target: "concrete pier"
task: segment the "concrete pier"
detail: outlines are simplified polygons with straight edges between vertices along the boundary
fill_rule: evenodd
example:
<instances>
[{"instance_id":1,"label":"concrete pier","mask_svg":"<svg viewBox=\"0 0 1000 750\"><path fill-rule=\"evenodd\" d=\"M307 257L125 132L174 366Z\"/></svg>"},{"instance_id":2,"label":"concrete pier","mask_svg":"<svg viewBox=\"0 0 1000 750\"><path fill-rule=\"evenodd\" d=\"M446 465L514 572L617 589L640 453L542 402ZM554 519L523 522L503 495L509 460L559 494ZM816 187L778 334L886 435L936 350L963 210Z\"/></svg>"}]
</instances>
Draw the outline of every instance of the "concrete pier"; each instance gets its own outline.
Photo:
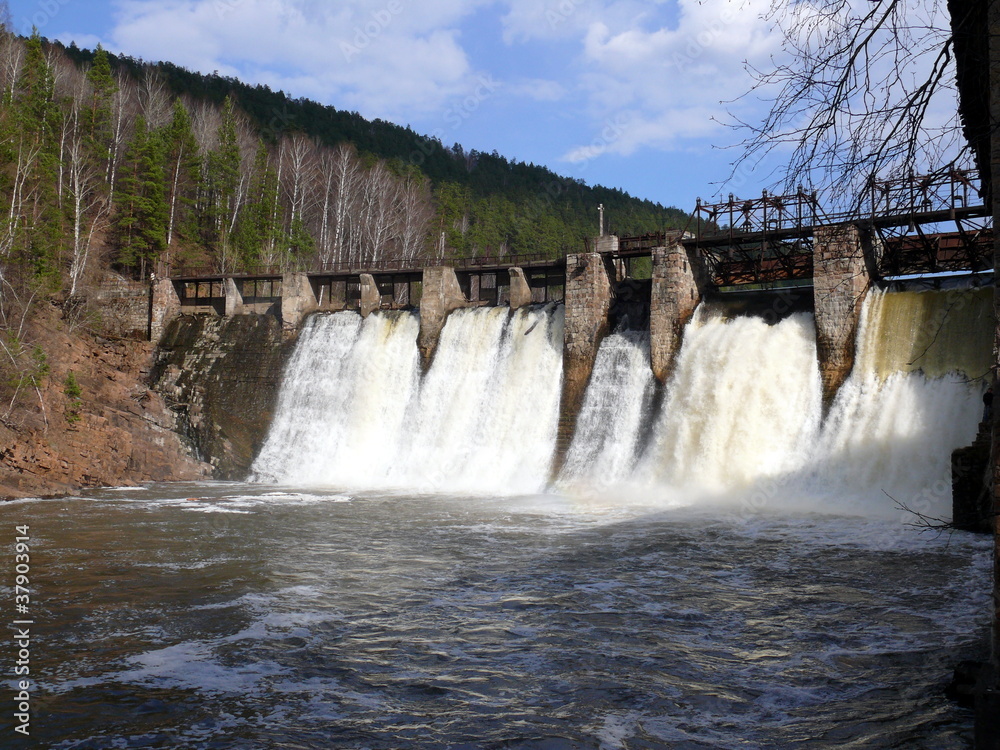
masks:
<instances>
[{"instance_id":1,"label":"concrete pier","mask_svg":"<svg viewBox=\"0 0 1000 750\"><path fill-rule=\"evenodd\" d=\"M608 315L613 295L612 274L608 272L604 258L599 252L566 256L565 316L563 359L563 385L555 462L558 471L572 438L578 416L600 344L608 330Z\"/></svg>"},{"instance_id":2,"label":"concrete pier","mask_svg":"<svg viewBox=\"0 0 1000 750\"><path fill-rule=\"evenodd\" d=\"M307 315L317 309L318 303L312 286L307 275L303 273L287 273L282 276L281 313L282 326L286 330L296 330Z\"/></svg>"},{"instance_id":3,"label":"concrete pier","mask_svg":"<svg viewBox=\"0 0 1000 750\"><path fill-rule=\"evenodd\" d=\"M228 316L240 314L244 313L243 306L243 298L234 278L228 277L224 279L225 309L225 315Z\"/></svg>"},{"instance_id":4,"label":"concrete pier","mask_svg":"<svg viewBox=\"0 0 1000 750\"><path fill-rule=\"evenodd\" d=\"M509 292L509 305L512 310L516 310L526 306L532 303L532 292L522 268L512 267L509 270L510 283Z\"/></svg>"},{"instance_id":5,"label":"concrete pier","mask_svg":"<svg viewBox=\"0 0 1000 750\"><path fill-rule=\"evenodd\" d=\"M381 308L381 294L374 278L371 274L363 273L360 276L360 284L361 288L360 313L363 317L368 317L371 313Z\"/></svg>"},{"instance_id":6,"label":"concrete pier","mask_svg":"<svg viewBox=\"0 0 1000 750\"><path fill-rule=\"evenodd\" d=\"M680 348L683 328L691 318L702 297L701 287L703 283L697 260L679 242L672 245L653 249L652 284L650 307L650 348L651 364L654 375L663 384L672 372L674 360Z\"/></svg>"},{"instance_id":7,"label":"concrete pier","mask_svg":"<svg viewBox=\"0 0 1000 750\"><path fill-rule=\"evenodd\" d=\"M870 285L870 279L865 259L864 238L856 225L817 227L814 238L814 268L813 272L815 321L819 362L823 385L823 397L825 405L831 403L839 388L849 375L854 363L856 334L865 295Z\"/></svg>"},{"instance_id":8,"label":"concrete pier","mask_svg":"<svg viewBox=\"0 0 1000 750\"><path fill-rule=\"evenodd\" d=\"M171 279L164 277L155 277L151 281L150 302L149 340L155 342L160 340L168 324L181 312L181 302L174 283Z\"/></svg>"},{"instance_id":9,"label":"concrete pier","mask_svg":"<svg viewBox=\"0 0 1000 750\"><path fill-rule=\"evenodd\" d=\"M425 371L430 365L448 314L454 310L467 306L468 302L464 296L453 268L440 266L424 268L423 273L422 294L420 304L420 325L418 337L418 345Z\"/></svg>"}]
</instances>

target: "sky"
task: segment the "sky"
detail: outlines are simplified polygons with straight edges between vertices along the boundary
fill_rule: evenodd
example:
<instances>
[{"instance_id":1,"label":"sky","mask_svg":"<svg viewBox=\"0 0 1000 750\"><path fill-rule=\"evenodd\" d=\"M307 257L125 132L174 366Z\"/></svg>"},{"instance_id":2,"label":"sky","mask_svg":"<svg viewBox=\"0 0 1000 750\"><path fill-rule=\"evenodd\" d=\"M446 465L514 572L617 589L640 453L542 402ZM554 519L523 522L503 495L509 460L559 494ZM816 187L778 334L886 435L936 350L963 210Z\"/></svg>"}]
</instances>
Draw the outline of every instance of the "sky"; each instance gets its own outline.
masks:
<instances>
[{"instance_id":1,"label":"sky","mask_svg":"<svg viewBox=\"0 0 1000 750\"><path fill-rule=\"evenodd\" d=\"M780 49L780 36L760 18L770 0L342 0L9 0L15 30L26 35L36 26L43 36L92 49L100 42L107 50L151 61L167 60L192 70L227 76L403 125L444 142L547 166L557 173L625 190L632 195L691 211L698 196L708 201L730 192L750 198L773 180L774 162L743 170L728 182L737 145L746 135L727 126L734 113L750 121L763 115L763 103L742 97L752 83L744 63L764 68Z\"/></svg>"}]
</instances>

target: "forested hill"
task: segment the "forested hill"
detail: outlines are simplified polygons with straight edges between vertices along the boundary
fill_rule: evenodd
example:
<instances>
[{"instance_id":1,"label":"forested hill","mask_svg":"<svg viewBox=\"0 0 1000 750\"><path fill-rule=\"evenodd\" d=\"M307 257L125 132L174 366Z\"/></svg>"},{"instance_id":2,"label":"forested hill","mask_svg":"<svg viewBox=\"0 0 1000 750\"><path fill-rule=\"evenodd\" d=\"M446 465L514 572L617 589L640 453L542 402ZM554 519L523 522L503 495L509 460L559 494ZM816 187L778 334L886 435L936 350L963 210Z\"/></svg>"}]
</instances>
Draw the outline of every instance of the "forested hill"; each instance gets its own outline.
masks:
<instances>
[{"instance_id":1,"label":"forested hill","mask_svg":"<svg viewBox=\"0 0 1000 750\"><path fill-rule=\"evenodd\" d=\"M398 173L407 165L416 166L434 185L434 202L439 214L453 213L448 246L464 255L486 252L541 252L555 254L566 249L579 250L581 238L593 235L599 203L604 205L611 232L638 233L685 226L689 215L683 211L631 196L620 189L588 185L581 180L560 176L546 167L510 160L496 152L467 151L458 143L448 146L438 140L393 123L377 119L369 121L359 114L301 98L294 98L263 85L251 86L234 78L196 73L168 62L151 63L109 54L111 65L138 82L151 71L163 81L172 95L221 106L231 96L269 146L277 145L282 137L301 132L330 148L342 143L352 144L359 153L387 161ZM526 242L516 224L519 217L542 224L538 243ZM91 65L95 52L71 47L65 51L80 65ZM546 216L565 226L548 226L541 220Z\"/></svg>"},{"instance_id":2,"label":"forested hill","mask_svg":"<svg viewBox=\"0 0 1000 750\"><path fill-rule=\"evenodd\" d=\"M226 78L196 74L166 62L154 64L47 41L36 35L27 39L0 30L0 157L0 197L6 208L0 220L0 264L8 277L44 279L49 287L72 293L106 265L144 275L158 263L210 266L225 272L265 267L285 269L487 255L528 254L558 255L583 249L585 238L596 234L598 204L605 204L609 230L627 234L682 227L688 222L685 212L559 175L546 168L444 144L403 127Z\"/></svg>"}]
</instances>

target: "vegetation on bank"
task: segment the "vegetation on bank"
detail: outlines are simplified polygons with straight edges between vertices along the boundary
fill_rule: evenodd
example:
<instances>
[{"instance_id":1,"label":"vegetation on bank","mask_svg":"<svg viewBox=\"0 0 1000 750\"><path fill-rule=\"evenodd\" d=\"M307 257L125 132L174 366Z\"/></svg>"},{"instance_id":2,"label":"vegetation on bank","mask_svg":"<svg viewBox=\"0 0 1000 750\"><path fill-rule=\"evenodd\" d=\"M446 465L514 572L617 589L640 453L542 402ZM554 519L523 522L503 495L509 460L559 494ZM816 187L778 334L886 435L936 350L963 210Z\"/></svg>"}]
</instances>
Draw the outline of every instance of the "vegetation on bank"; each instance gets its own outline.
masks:
<instances>
[{"instance_id":1,"label":"vegetation on bank","mask_svg":"<svg viewBox=\"0 0 1000 750\"><path fill-rule=\"evenodd\" d=\"M38 357L25 328L26 312L39 299L76 300L86 296L109 269L140 280L159 268L187 266L232 273L264 267L283 270L462 257L537 254L553 257L584 248L584 239L596 233L598 204L604 204L613 231L638 233L685 226L685 212L555 174L543 167L448 145L405 128L219 76L203 76L167 63L155 64L49 42L35 33L27 39L5 31L0 13L0 350L0 418L32 391Z\"/></svg>"}]
</instances>

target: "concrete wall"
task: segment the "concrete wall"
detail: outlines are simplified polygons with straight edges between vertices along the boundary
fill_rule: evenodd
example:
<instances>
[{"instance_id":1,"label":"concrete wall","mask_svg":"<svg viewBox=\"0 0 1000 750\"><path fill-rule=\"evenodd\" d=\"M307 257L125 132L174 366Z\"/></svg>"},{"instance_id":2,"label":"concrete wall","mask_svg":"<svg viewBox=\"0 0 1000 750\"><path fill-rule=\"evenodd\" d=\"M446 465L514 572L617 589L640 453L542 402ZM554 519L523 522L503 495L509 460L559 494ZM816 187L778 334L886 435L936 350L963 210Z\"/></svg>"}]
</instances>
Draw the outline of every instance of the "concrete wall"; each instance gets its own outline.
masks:
<instances>
[{"instance_id":1,"label":"concrete wall","mask_svg":"<svg viewBox=\"0 0 1000 750\"><path fill-rule=\"evenodd\" d=\"M824 403L829 404L853 367L855 354L855 340L864 297L870 285L864 252L864 240L858 228L852 224L817 228L814 238L814 304L819 362L823 383Z\"/></svg>"},{"instance_id":2,"label":"concrete wall","mask_svg":"<svg viewBox=\"0 0 1000 750\"><path fill-rule=\"evenodd\" d=\"M701 299L700 283L704 276L700 271L696 257L690 257L681 242L670 246L653 248L652 285L650 307L650 354L653 373L661 383L665 382L671 373L676 355L680 348L683 328L688 323Z\"/></svg>"},{"instance_id":3,"label":"concrete wall","mask_svg":"<svg viewBox=\"0 0 1000 750\"><path fill-rule=\"evenodd\" d=\"M266 437L280 385L285 362L294 345L294 337L286 336L277 318L270 315L238 315L222 316L180 316L168 324L160 341L150 379L153 388L160 393L176 415L181 432L196 450L199 458L211 464L217 478L239 480L245 477L253 459Z\"/></svg>"},{"instance_id":4,"label":"concrete wall","mask_svg":"<svg viewBox=\"0 0 1000 750\"><path fill-rule=\"evenodd\" d=\"M440 266L425 268L423 272L422 294L420 304L420 325L418 341L423 366L425 371L430 365L448 314L452 311L469 305L461 289L454 268Z\"/></svg>"},{"instance_id":5,"label":"concrete wall","mask_svg":"<svg viewBox=\"0 0 1000 750\"><path fill-rule=\"evenodd\" d=\"M563 386L555 463L555 471L559 469L572 439L576 421L593 368L599 346L608 329L608 314L612 299L612 280L613 274L609 274L602 256L596 253L568 255L566 261L565 317L563 360Z\"/></svg>"}]
</instances>

